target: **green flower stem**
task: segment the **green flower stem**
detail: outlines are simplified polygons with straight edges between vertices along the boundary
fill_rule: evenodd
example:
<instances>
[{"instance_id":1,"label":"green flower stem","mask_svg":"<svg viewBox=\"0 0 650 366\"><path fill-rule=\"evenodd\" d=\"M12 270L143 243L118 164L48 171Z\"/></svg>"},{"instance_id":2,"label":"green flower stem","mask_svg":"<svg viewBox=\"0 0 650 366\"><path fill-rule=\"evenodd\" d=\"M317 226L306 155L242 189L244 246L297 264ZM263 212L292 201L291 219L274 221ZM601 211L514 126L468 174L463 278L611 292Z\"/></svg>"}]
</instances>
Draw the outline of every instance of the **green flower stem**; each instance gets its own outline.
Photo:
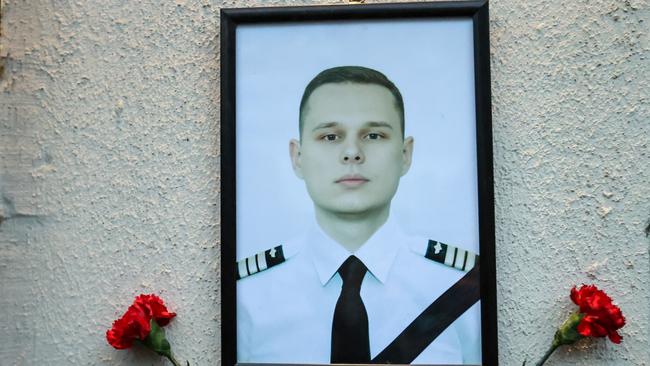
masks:
<instances>
[{"instance_id":1,"label":"green flower stem","mask_svg":"<svg viewBox=\"0 0 650 366\"><path fill-rule=\"evenodd\" d=\"M164 356L175 366L181 366L181 364L172 356L174 355L169 354Z\"/></svg>"},{"instance_id":2,"label":"green flower stem","mask_svg":"<svg viewBox=\"0 0 650 366\"><path fill-rule=\"evenodd\" d=\"M556 345L554 341L554 344L550 347L542 358L536 365L537 366L542 366L556 349L560 346L558 345Z\"/></svg>"},{"instance_id":3,"label":"green flower stem","mask_svg":"<svg viewBox=\"0 0 650 366\"><path fill-rule=\"evenodd\" d=\"M551 346L542 358L535 366L542 366L555 350L562 345L570 345L584 337L577 332L577 327L584 315L577 311L572 313L556 332Z\"/></svg>"},{"instance_id":4,"label":"green flower stem","mask_svg":"<svg viewBox=\"0 0 650 366\"><path fill-rule=\"evenodd\" d=\"M171 347L168 341L165 337L165 333L164 329L157 324L154 319L151 319L150 324L151 329L149 334L143 342L144 345L158 354L165 357L175 366L181 366L181 364L174 358L172 354ZM189 366L189 362L186 363Z\"/></svg>"}]
</instances>

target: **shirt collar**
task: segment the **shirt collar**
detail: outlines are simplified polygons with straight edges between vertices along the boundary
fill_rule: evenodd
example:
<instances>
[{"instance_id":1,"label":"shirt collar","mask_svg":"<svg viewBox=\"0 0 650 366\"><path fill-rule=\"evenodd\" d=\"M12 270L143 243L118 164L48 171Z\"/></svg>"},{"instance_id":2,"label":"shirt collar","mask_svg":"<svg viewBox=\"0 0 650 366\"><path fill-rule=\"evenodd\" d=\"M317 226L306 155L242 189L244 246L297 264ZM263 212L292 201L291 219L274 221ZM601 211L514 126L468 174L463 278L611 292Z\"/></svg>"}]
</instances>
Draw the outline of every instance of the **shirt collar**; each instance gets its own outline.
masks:
<instances>
[{"instance_id":1,"label":"shirt collar","mask_svg":"<svg viewBox=\"0 0 650 366\"><path fill-rule=\"evenodd\" d=\"M351 253L331 238L314 222L306 238L312 262L318 274L320 281L324 286L334 276L341 265L349 256L353 254L363 262L373 276L383 283L386 281L392 265L400 247L404 244L403 235L396 224L389 218L386 223L379 228L364 245L355 252Z\"/></svg>"},{"instance_id":2,"label":"shirt collar","mask_svg":"<svg viewBox=\"0 0 650 366\"><path fill-rule=\"evenodd\" d=\"M382 283L386 281L393 263L401 246L405 245L404 236L395 222L389 218L386 223L375 232L371 237L355 254L366 266L371 273Z\"/></svg>"}]
</instances>

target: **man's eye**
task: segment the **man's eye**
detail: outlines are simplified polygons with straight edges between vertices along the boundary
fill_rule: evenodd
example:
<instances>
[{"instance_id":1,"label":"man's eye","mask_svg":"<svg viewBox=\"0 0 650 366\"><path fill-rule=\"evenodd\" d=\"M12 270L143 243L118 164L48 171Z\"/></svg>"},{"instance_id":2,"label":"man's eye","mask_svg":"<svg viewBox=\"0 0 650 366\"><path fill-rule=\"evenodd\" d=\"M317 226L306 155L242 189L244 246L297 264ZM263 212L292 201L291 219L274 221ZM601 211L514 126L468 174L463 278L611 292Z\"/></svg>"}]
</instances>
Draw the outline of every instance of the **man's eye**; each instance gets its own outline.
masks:
<instances>
[{"instance_id":1,"label":"man's eye","mask_svg":"<svg viewBox=\"0 0 650 366\"><path fill-rule=\"evenodd\" d=\"M377 133L370 133L366 135L366 138L370 140L374 140L381 139L383 136L381 134Z\"/></svg>"},{"instance_id":2,"label":"man's eye","mask_svg":"<svg viewBox=\"0 0 650 366\"><path fill-rule=\"evenodd\" d=\"M323 136L322 139L328 141L336 141L338 138L339 137L335 134L327 134Z\"/></svg>"}]
</instances>

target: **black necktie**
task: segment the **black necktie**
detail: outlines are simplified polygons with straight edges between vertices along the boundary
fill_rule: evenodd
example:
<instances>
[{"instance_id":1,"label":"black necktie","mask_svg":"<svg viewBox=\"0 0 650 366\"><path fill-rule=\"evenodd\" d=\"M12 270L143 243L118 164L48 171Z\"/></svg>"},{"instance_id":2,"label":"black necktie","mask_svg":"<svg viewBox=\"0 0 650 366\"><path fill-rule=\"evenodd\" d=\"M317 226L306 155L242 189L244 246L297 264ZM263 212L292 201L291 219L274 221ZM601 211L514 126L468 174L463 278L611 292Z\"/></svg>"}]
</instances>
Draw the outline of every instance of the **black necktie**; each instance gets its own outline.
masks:
<instances>
[{"instance_id":1,"label":"black necktie","mask_svg":"<svg viewBox=\"0 0 650 366\"><path fill-rule=\"evenodd\" d=\"M367 312L360 296L360 288L367 269L361 261L354 256L350 256L341 266L338 271L343 281L342 289L336 305L333 320L331 350L331 363L345 363L358 364L370 362L370 354Z\"/></svg>"}]
</instances>

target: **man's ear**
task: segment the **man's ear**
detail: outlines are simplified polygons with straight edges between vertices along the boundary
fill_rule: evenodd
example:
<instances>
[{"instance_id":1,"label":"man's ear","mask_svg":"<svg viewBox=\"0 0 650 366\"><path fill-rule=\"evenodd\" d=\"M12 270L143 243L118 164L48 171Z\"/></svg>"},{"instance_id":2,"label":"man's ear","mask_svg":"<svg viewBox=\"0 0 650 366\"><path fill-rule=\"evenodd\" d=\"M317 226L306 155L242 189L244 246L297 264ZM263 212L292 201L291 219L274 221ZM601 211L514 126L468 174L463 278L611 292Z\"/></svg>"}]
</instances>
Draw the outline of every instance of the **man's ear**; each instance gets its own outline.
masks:
<instances>
[{"instance_id":1,"label":"man's ear","mask_svg":"<svg viewBox=\"0 0 650 366\"><path fill-rule=\"evenodd\" d=\"M412 162L412 158L414 143L413 137L409 136L404 141L402 149L403 166L401 176L405 175L408 171L410 167Z\"/></svg>"},{"instance_id":2,"label":"man's ear","mask_svg":"<svg viewBox=\"0 0 650 366\"><path fill-rule=\"evenodd\" d=\"M301 169L301 163L300 142L295 139L291 139L289 145L289 149L292 165L294 172L298 177L302 179L303 177Z\"/></svg>"}]
</instances>

